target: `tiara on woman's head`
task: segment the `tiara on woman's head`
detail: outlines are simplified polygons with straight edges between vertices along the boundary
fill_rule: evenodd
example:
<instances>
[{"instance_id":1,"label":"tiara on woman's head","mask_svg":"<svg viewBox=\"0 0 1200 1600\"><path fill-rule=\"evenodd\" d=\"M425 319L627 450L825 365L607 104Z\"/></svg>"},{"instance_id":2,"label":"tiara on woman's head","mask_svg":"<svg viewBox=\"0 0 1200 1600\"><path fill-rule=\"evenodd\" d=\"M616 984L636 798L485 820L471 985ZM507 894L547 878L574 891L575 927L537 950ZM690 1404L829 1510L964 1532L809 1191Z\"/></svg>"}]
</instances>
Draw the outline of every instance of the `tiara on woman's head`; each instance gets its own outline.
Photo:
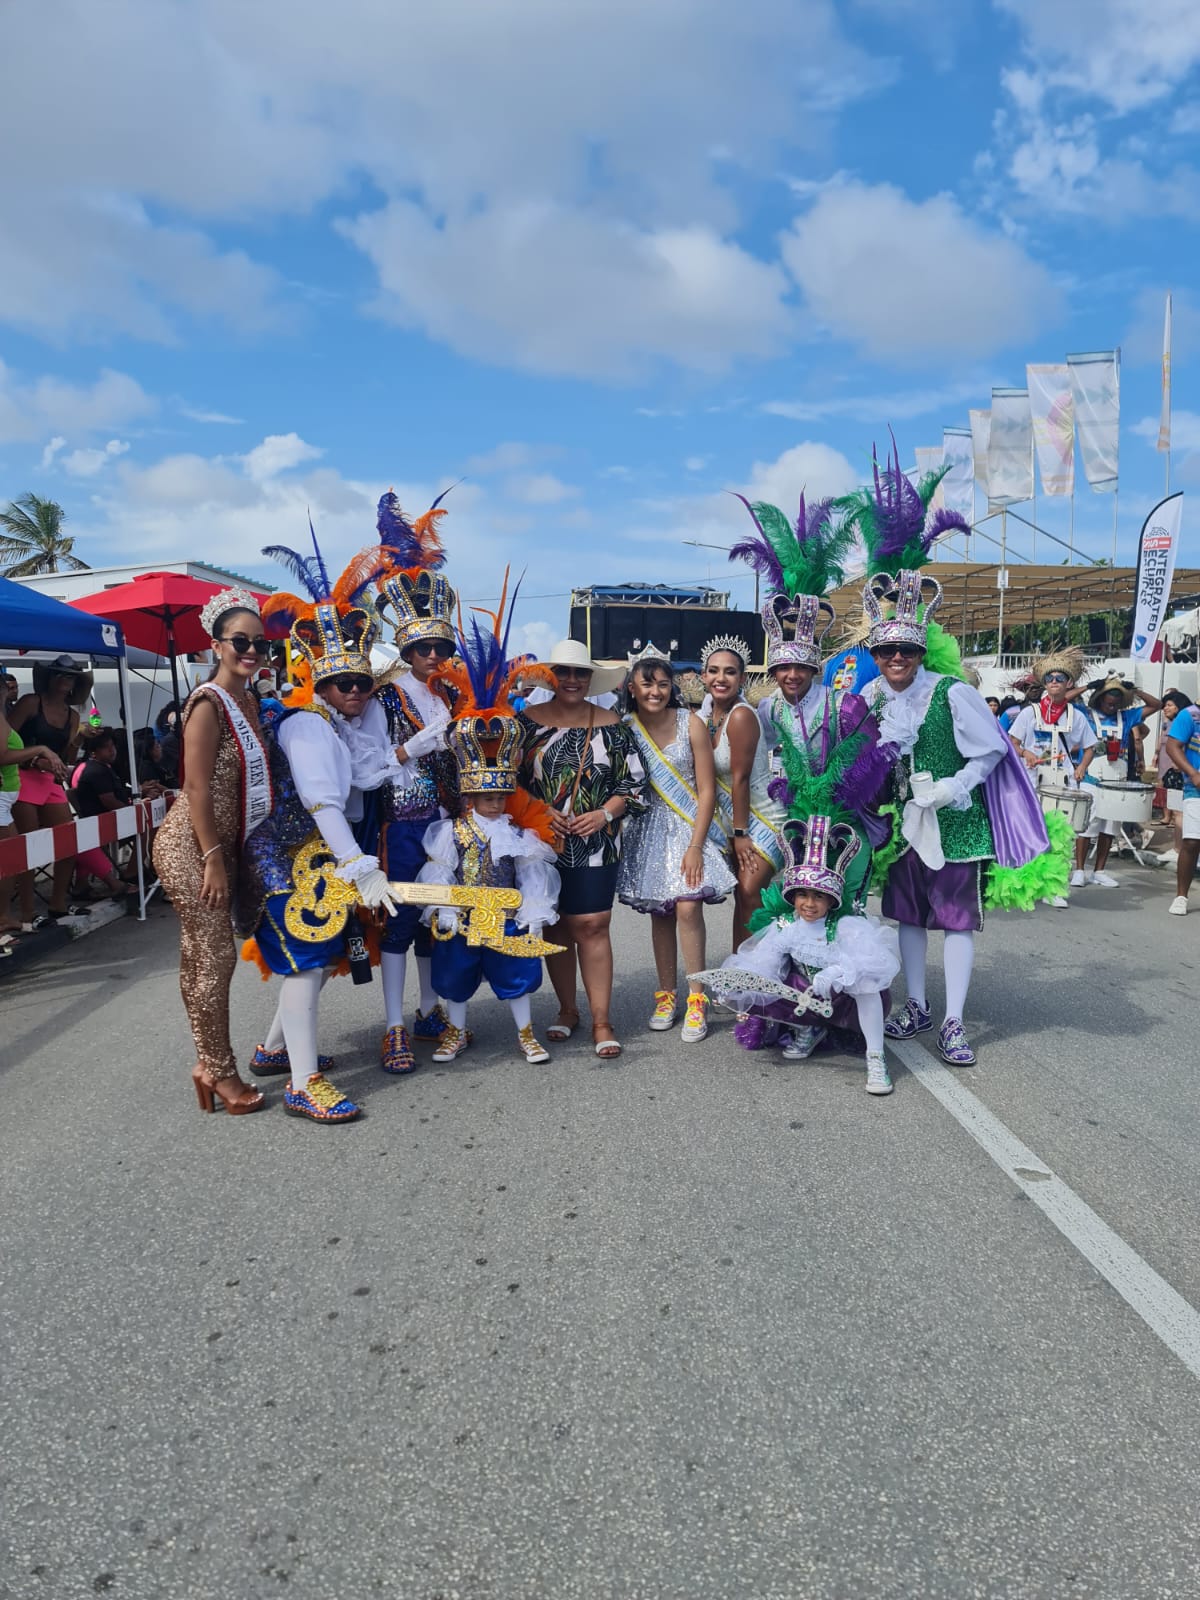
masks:
<instances>
[{"instance_id":1,"label":"tiara on woman's head","mask_svg":"<svg viewBox=\"0 0 1200 1600\"><path fill-rule=\"evenodd\" d=\"M750 653L749 647L743 639L731 635L720 635L708 641L701 650L701 667L706 667L710 657L715 653L728 652L736 654L741 661L744 669L749 663Z\"/></svg>"},{"instance_id":2,"label":"tiara on woman's head","mask_svg":"<svg viewBox=\"0 0 1200 1600\"><path fill-rule=\"evenodd\" d=\"M200 611L199 618L202 626L211 637L213 628L221 616L230 611L246 611L256 615L261 615L259 598L243 588L231 588L222 591L213 596Z\"/></svg>"}]
</instances>

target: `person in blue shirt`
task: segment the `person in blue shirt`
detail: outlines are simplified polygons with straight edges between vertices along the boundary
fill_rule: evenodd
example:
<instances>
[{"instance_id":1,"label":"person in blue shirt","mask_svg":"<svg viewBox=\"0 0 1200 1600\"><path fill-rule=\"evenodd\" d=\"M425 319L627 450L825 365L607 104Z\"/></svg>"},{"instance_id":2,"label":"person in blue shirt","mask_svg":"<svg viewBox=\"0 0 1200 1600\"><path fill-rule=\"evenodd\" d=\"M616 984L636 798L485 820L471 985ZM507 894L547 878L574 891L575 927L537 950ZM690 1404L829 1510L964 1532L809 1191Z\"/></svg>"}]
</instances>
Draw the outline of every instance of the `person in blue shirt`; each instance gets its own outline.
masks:
<instances>
[{"instance_id":1,"label":"person in blue shirt","mask_svg":"<svg viewBox=\"0 0 1200 1600\"><path fill-rule=\"evenodd\" d=\"M1091 681L1086 687L1088 701L1080 711L1094 739L1095 759L1084 781L1102 790L1095 798L1088 828L1077 840L1076 866L1086 879L1106 888L1116 886L1118 880L1106 871L1108 857L1119 826L1103 816L1103 794L1100 780L1136 782L1141 770L1145 713L1159 710L1162 702L1132 683L1116 675ZM1094 873L1086 873L1087 853L1092 839L1097 842Z\"/></svg>"},{"instance_id":2,"label":"person in blue shirt","mask_svg":"<svg viewBox=\"0 0 1200 1600\"><path fill-rule=\"evenodd\" d=\"M1185 915L1188 910L1188 895L1200 855L1200 708L1190 705L1175 717L1167 731L1167 753L1184 778L1182 817L1182 835L1177 866L1176 896L1169 908L1170 914Z\"/></svg>"}]
</instances>

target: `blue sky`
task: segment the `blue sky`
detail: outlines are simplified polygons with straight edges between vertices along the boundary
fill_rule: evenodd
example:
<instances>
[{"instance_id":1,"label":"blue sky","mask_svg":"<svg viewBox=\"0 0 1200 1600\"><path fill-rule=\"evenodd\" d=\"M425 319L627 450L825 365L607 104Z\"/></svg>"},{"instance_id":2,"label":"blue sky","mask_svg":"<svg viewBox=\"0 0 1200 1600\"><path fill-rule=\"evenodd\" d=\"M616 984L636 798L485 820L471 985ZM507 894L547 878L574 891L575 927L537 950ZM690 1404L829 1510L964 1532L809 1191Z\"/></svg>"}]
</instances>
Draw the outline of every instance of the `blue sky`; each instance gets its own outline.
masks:
<instances>
[{"instance_id":1,"label":"blue sky","mask_svg":"<svg viewBox=\"0 0 1200 1600\"><path fill-rule=\"evenodd\" d=\"M1187 0L617 0L447 0L423 9L378 0L11 0L0 14L7 91L0 106L0 214L0 499L31 489L63 503L87 561L205 559L269 577L261 545L302 542L308 507L333 561L371 540L376 496L392 483L414 512L458 478L445 525L450 575L469 600L495 594L505 561L527 568L520 642L540 649L562 633L572 582L721 580L745 601L751 580L683 539L728 543L744 516L726 489L781 501L852 487L891 423L907 461L1035 362L1120 344L1123 352L1119 553L1127 560L1164 475L1156 452L1163 293L1175 291L1175 486L1200 485L1200 238L1200 7ZM1112 504L1080 487L1076 543L1094 556L1110 553ZM1065 532L1065 508L1039 502L1046 526Z\"/></svg>"}]
</instances>

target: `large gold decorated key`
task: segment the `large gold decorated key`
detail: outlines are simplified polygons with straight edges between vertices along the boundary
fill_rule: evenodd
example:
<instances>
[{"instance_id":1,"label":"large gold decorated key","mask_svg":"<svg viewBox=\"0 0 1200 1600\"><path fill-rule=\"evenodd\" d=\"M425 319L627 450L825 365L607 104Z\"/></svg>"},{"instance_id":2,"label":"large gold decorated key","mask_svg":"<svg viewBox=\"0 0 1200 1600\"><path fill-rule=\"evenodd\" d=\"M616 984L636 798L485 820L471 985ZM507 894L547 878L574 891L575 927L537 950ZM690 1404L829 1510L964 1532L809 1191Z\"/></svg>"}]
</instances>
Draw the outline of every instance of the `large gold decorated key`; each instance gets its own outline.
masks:
<instances>
[{"instance_id":1,"label":"large gold decorated key","mask_svg":"<svg viewBox=\"0 0 1200 1600\"><path fill-rule=\"evenodd\" d=\"M529 934L511 935L505 932L506 916L520 907L522 897L517 889L389 882L389 890L395 900L408 905L451 907L466 913L463 933L469 946L484 946L516 956L542 957L562 952L566 948Z\"/></svg>"}]
</instances>

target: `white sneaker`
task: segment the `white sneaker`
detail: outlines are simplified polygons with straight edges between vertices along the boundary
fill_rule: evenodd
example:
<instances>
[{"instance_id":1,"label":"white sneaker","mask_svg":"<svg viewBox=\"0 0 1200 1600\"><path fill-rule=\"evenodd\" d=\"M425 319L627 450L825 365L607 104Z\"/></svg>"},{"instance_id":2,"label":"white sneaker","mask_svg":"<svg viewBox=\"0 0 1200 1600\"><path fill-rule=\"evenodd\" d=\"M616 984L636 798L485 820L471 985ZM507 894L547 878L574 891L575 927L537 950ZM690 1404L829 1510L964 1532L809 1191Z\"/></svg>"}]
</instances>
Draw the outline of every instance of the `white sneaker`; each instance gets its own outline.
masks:
<instances>
[{"instance_id":1,"label":"white sneaker","mask_svg":"<svg viewBox=\"0 0 1200 1600\"><path fill-rule=\"evenodd\" d=\"M1176 849L1171 848L1158 855L1157 860L1164 865L1174 865L1178 863L1178 853Z\"/></svg>"},{"instance_id":2,"label":"white sneaker","mask_svg":"<svg viewBox=\"0 0 1200 1600\"><path fill-rule=\"evenodd\" d=\"M1067 897L1061 896L1054 896L1050 898L1049 903L1054 909L1065 909L1069 908L1069 901Z\"/></svg>"},{"instance_id":3,"label":"white sneaker","mask_svg":"<svg viewBox=\"0 0 1200 1600\"><path fill-rule=\"evenodd\" d=\"M1174 897L1168 909L1169 914L1181 916L1188 914L1189 907L1187 897L1182 895Z\"/></svg>"},{"instance_id":4,"label":"white sneaker","mask_svg":"<svg viewBox=\"0 0 1200 1600\"><path fill-rule=\"evenodd\" d=\"M1106 871L1100 871L1093 874L1093 880L1096 885L1104 888L1119 887L1119 880Z\"/></svg>"},{"instance_id":5,"label":"white sneaker","mask_svg":"<svg viewBox=\"0 0 1200 1600\"><path fill-rule=\"evenodd\" d=\"M1092 874L1086 872L1082 869L1076 869L1071 874L1069 882L1070 887L1074 888L1083 887L1089 879Z\"/></svg>"},{"instance_id":6,"label":"white sneaker","mask_svg":"<svg viewBox=\"0 0 1200 1600\"><path fill-rule=\"evenodd\" d=\"M883 1055L868 1053L866 1059L867 1068L866 1091L873 1095L886 1095L893 1092L893 1085Z\"/></svg>"},{"instance_id":7,"label":"white sneaker","mask_svg":"<svg viewBox=\"0 0 1200 1600\"><path fill-rule=\"evenodd\" d=\"M827 1034L823 1027L809 1026L798 1026L784 1033L780 1040L784 1060L801 1060L808 1059Z\"/></svg>"}]
</instances>

